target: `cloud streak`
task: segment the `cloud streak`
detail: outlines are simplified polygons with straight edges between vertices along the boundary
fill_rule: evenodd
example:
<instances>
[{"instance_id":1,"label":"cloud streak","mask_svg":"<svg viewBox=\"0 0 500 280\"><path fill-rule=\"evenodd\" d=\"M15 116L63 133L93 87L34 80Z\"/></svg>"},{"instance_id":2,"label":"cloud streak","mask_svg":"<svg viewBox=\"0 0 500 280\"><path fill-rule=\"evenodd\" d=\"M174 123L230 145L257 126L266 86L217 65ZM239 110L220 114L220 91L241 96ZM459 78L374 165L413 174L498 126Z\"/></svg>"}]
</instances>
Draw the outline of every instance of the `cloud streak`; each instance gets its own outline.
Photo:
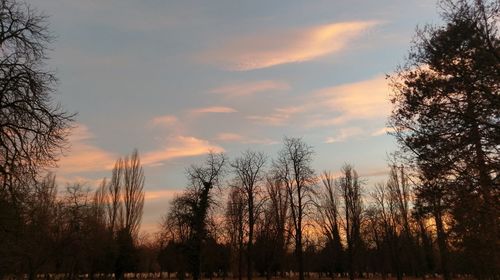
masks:
<instances>
[{"instance_id":1,"label":"cloud streak","mask_svg":"<svg viewBox=\"0 0 500 280\"><path fill-rule=\"evenodd\" d=\"M212 144L205 140L193 137L179 136L168 138L165 144L164 148L159 149L154 151L147 152L141 156L141 162L146 166L155 166L162 165L162 162L177 158L186 157L197 156L201 155L206 154L210 151L217 152L223 152L224 150L222 147Z\"/></svg>"},{"instance_id":2,"label":"cloud streak","mask_svg":"<svg viewBox=\"0 0 500 280\"><path fill-rule=\"evenodd\" d=\"M196 114L215 113L234 113L238 111L234 109L229 107L219 106L211 106L213 107L209 107L199 108L191 110L192 113Z\"/></svg>"},{"instance_id":3,"label":"cloud streak","mask_svg":"<svg viewBox=\"0 0 500 280\"><path fill-rule=\"evenodd\" d=\"M283 81L267 80L262 81L248 82L229 84L219 87L213 89L209 91L211 93L224 95L230 97L235 97L248 96L253 95L259 93L275 91L284 91L290 89L290 87L287 83Z\"/></svg>"},{"instance_id":4,"label":"cloud streak","mask_svg":"<svg viewBox=\"0 0 500 280\"><path fill-rule=\"evenodd\" d=\"M347 22L334 23L307 28L267 33L260 35L249 36L235 39L227 42L216 50L208 51L202 55L203 60L219 65L228 70L242 71L266 68L283 64L302 62L312 60L327 55L345 50L348 43L361 35L363 31L378 24L378 21L353 21Z\"/></svg>"},{"instance_id":5,"label":"cloud streak","mask_svg":"<svg viewBox=\"0 0 500 280\"><path fill-rule=\"evenodd\" d=\"M355 120L376 120L384 118L390 113L391 107L389 100L389 89L384 76L380 75L368 80L331 87L318 90L306 95L291 100L292 105L285 107L276 108L271 113L262 115L253 115L247 116L247 119L259 124L269 126L283 126L293 123L297 125L301 125L307 128L324 127L342 125Z\"/></svg>"},{"instance_id":6,"label":"cloud streak","mask_svg":"<svg viewBox=\"0 0 500 280\"><path fill-rule=\"evenodd\" d=\"M71 174L96 171L108 170L112 169L115 160L117 156L98 147L91 142L96 138L95 136L88 127L82 124L78 124L73 130L68 140L71 145L70 151L67 155L62 157L58 163L58 172L64 176Z\"/></svg>"}]
</instances>

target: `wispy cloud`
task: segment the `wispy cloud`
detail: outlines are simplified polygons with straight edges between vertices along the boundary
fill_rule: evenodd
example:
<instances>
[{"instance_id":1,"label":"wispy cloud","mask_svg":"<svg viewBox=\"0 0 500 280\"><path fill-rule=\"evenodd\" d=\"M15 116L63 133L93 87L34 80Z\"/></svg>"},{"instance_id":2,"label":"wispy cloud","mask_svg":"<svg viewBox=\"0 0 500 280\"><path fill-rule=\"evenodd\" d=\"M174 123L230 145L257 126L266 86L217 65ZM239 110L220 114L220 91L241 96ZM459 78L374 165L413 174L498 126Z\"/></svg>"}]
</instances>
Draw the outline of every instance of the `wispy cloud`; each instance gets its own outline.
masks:
<instances>
[{"instance_id":1,"label":"wispy cloud","mask_svg":"<svg viewBox=\"0 0 500 280\"><path fill-rule=\"evenodd\" d=\"M148 201L164 199L170 199L174 197L178 194L183 192L183 190L181 189L165 189L161 190L146 190L145 193L145 200Z\"/></svg>"},{"instance_id":2,"label":"wispy cloud","mask_svg":"<svg viewBox=\"0 0 500 280\"><path fill-rule=\"evenodd\" d=\"M112 169L115 160L117 156L96 146L92 143L95 138L95 136L88 127L82 124L78 124L74 129L68 140L71 145L69 153L65 156L62 157L58 163L58 173L65 177L71 174L87 172L107 170Z\"/></svg>"},{"instance_id":3,"label":"wispy cloud","mask_svg":"<svg viewBox=\"0 0 500 280\"><path fill-rule=\"evenodd\" d=\"M363 130L361 128L357 127L347 127L349 128L344 128L340 129L338 133L334 136L327 137L327 138L324 143L330 143L343 142L354 137L359 136L363 134Z\"/></svg>"},{"instance_id":4,"label":"wispy cloud","mask_svg":"<svg viewBox=\"0 0 500 280\"><path fill-rule=\"evenodd\" d=\"M291 117L308 109L304 106L296 105L298 106L290 106L286 107L276 108L272 114L266 115L253 115L247 116L247 119L252 121L258 124L270 126L282 126L287 124Z\"/></svg>"},{"instance_id":5,"label":"wispy cloud","mask_svg":"<svg viewBox=\"0 0 500 280\"><path fill-rule=\"evenodd\" d=\"M347 22L333 23L329 24L300 29L279 31L240 38L227 42L216 50L209 51L201 56L204 60L221 66L230 70L236 70L241 71L265 68L282 64L300 62L312 60L329 54L339 52L345 49L349 42L360 36L363 31L378 24L378 21L353 21Z\"/></svg>"},{"instance_id":6,"label":"wispy cloud","mask_svg":"<svg viewBox=\"0 0 500 280\"><path fill-rule=\"evenodd\" d=\"M206 140L200 139L193 137L179 136L168 138L165 144L164 148L159 149L154 151L147 152L141 156L141 161L144 165L151 166L161 165L165 161L167 161L176 158L196 156L205 154L211 151L218 152L222 152L225 150L221 147L210 143Z\"/></svg>"},{"instance_id":7,"label":"wispy cloud","mask_svg":"<svg viewBox=\"0 0 500 280\"><path fill-rule=\"evenodd\" d=\"M164 115L160 116L157 116L150 120L150 125L155 126L159 126L170 127L175 125L178 123L178 119L176 116L168 115Z\"/></svg>"},{"instance_id":8,"label":"wispy cloud","mask_svg":"<svg viewBox=\"0 0 500 280\"><path fill-rule=\"evenodd\" d=\"M229 107L219 106L212 106L214 107L209 107L199 108L191 110L191 112L195 114L214 113L233 113L238 111L234 109Z\"/></svg>"},{"instance_id":9,"label":"wispy cloud","mask_svg":"<svg viewBox=\"0 0 500 280\"><path fill-rule=\"evenodd\" d=\"M243 135L235 133L220 133L216 136L216 140L223 142L236 142L244 144L258 144L269 145L279 143L279 141L274 140L267 138L255 138L247 137Z\"/></svg>"},{"instance_id":10,"label":"wispy cloud","mask_svg":"<svg viewBox=\"0 0 500 280\"><path fill-rule=\"evenodd\" d=\"M377 130L372 132L371 135L372 136L380 136L385 135L389 133L394 131L394 129L389 127L385 127L381 128Z\"/></svg>"},{"instance_id":11,"label":"wispy cloud","mask_svg":"<svg viewBox=\"0 0 500 280\"><path fill-rule=\"evenodd\" d=\"M253 115L247 116L247 119L262 125L273 126L283 126L292 123L308 128L335 126L343 125L351 121L358 120L378 120L387 117L391 109L391 105L389 101L389 89L384 76L380 75L368 80L321 89L297 98L289 99L290 106L276 108L271 113L262 115Z\"/></svg>"},{"instance_id":12,"label":"wispy cloud","mask_svg":"<svg viewBox=\"0 0 500 280\"><path fill-rule=\"evenodd\" d=\"M358 119L367 119L379 117L386 117L390 111L391 107L389 100L389 90L387 82L383 76L378 76L372 79L323 89L313 94L311 102L321 106L333 112L337 112L337 116L331 119L338 123L344 122L349 120Z\"/></svg>"},{"instance_id":13,"label":"wispy cloud","mask_svg":"<svg viewBox=\"0 0 500 280\"><path fill-rule=\"evenodd\" d=\"M210 93L220 94L231 97L238 97L252 95L258 93L276 91L282 91L290 89L289 84L283 81L267 80L262 81L246 82L229 84L209 90Z\"/></svg>"},{"instance_id":14,"label":"wispy cloud","mask_svg":"<svg viewBox=\"0 0 500 280\"><path fill-rule=\"evenodd\" d=\"M241 135L236 133L221 133L216 136L216 138L217 140L225 142L238 142L243 140L245 138Z\"/></svg>"}]
</instances>

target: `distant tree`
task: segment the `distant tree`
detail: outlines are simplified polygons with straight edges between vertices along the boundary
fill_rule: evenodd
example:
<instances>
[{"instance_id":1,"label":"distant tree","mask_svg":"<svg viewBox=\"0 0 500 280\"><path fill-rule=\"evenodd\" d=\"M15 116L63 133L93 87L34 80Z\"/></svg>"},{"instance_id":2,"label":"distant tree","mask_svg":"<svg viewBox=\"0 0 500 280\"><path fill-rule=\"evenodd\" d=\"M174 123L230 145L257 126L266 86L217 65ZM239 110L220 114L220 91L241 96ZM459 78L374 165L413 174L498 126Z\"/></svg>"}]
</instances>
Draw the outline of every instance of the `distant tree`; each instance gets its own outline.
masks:
<instances>
[{"instance_id":1,"label":"distant tree","mask_svg":"<svg viewBox=\"0 0 500 280\"><path fill-rule=\"evenodd\" d=\"M422 170L423 184L416 192L422 204L435 205L443 211L448 208L453 218L453 231L457 236L456 248L462 247L478 277L499 275L499 235L498 218L500 214L498 171L500 167L499 147L500 83L500 40L499 35L500 1L441 0L443 27L428 26L418 32L406 64L392 77L394 93L392 99L394 107L390 121L395 130L394 134L411 161ZM436 221L441 218L434 216Z\"/></svg>"},{"instance_id":2,"label":"distant tree","mask_svg":"<svg viewBox=\"0 0 500 280\"><path fill-rule=\"evenodd\" d=\"M335 178L331 172L324 171L320 176L322 186L316 194L317 199L316 206L316 217L318 226L322 233L326 238L326 244L325 248L328 254L330 273L341 271L342 261L342 255L343 251L342 242L340 235L341 218L340 207L340 195L335 183Z\"/></svg>"},{"instance_id":3,"label":"distant tree","mask_svg":"<svg viewBox=\"0 0 500 280\"><path fill-rule=\"evenodd\" d=\"M247 255L247 279L251 280L253 273L253 253L254 231L256 220L261 203L258 201L258 197L261 192L261 184L263 180L263 168L266 162L265 154L248 150L232 162L231 166L235 175L235 185L240 188L245 198L248 222L248 238L246 251Z\"/></svg>"},{"instance_id":4,"label":"distant tree","mask_svg":"<svg viewBox=\"0 0 500 280\"><path fill-rule=\"evenodd\" d=\"M304 280L303 238L304 218L311 207L312 201L313 187L315 183L315 173L311 166L313 158L313 149L299 138L290 138L284 137L283 146L279 153L277 158L273 163L274 172L278 178L285 186L289 201L290 211L290 216L293 223L293 232L295 244L295 250L300 280Z\"/></svg>"},{"instance_id":5,"label":"distant tree","mask_svg":"<svg viewBox=\"0 0 500 280\"><path fill-rule=\"evenodd\" d=\"M382 237L388 247L391 262L397 279L403 279L403 274L410 272L412 251L416 251L413 247L413 238L410 226L411 213L410 210L410 196L411 194L409 184L403 166L391 165L389 180L384 184L377 184L374 191L371 196L374 202L373 206L378 214L379 225L383 231L378 235Z\"/></svg>"},{"instance_id":6,"label":"distant tree","mask_svg":"<svg viewBox=\"0 0 500 280\"><path fill-rule=\"evenodd\" d=\"M116 253L114 271L116 279L122 279L125 271L133 271L137 263L135 243L137 239L143 212L144 200L144 186L145 178L144 173L137 150L134 150L131 155L117 160L113 169L111 178L109 182L104 179L99 189L96 191L95 198L100 203L104 203L105 206L99 207L97 211L104 211L108 228L114 238L116 247Z\"/></svg>"},{"instance_id":7,"label":"distant tree","mask_svg":"<svg viewBox=\"0 0 500 280\"><path fill-rule=\"evenodd\" d=\"M286 255L289 243L290 237L289 200L285 185L276 174L271 173L266 176L266 200L263 206L262 214L258 220L256 226L255 257L255 263L256 269L261 275L265 274L266 279L270 279L273 275L280 273L283 278L283 274L286 269L287 260Z\"/></svg>"},{"instance_id":8,"label":"distant tree","mask_svg":"<svg viewBox=\"0 0 500 280\"><path fill-rule=\"evenodd\" d=\"M341 197L343 203L344 229L347 246L347 258L349 273L349 278L353 280L355 277L360 250L362 246L361 231L363 212L362 187L357 173L351 165L346 164L342 167L340 176L337 181L338 188L340 189Z\"/></svg>"},{"instance_id":9,"label":"distant tree","mask_svg":"<svg viewBox=\"0 0 500 280\"><path fill-rule=\"evenodd\" d=\"M232 245L233 249L237 256L237 267L238 279L242 280L243 268L244 240L245 229L244 225L246 217L246 201L241 189L237 187L233 187L230 191L227 203L226 211L225 215L226 223L229 239L229 243Z\"/></svg>"},{"instance_id":10,"label":"distant tree","mask_svg":"<svg viewBox=\"0 0 500 280\"><path fill-rule=\"evenodd\" d=\"M35 180L41 169L48 166L53 166L61 149L65 145L66 137L72 121L72 115L67 113L57 104L53 100L52 95L55 87L56 79L53 73L45 68L46 54L52 38L47 25L46 17L35 10L26 3L14 0L1 0L0 5L0 79L0 195L7 195L11 201L16 202L22 194L22 188L32 185L30 181Z\"/></svg>"}]
</instances>

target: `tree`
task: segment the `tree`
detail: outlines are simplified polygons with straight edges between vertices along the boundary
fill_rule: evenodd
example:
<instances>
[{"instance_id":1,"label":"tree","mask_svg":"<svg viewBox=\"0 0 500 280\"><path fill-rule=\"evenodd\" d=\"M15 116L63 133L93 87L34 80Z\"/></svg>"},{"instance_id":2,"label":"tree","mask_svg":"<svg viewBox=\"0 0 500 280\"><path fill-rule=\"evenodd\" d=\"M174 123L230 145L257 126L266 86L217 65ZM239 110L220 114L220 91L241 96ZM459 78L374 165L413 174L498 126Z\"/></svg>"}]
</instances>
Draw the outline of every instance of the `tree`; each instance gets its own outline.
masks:
<instances>
[{"instance_id":1,"label":"tree","mask_svg":"<svg viewBox=\"0 0 500 280\"><path fill-rule=\"evenodd\" d=\"M403 279L403 273L408 270L412 263L411 252L415 251L413 247L413 239L410 227L410 190L404 167L400 167L393 164L390 169L389 180L384 184L377 184L374 191L371 196L374 201L374 208L378 214L379 223L383 230L381 235L388 247L393 268L395 271L397 279Z\"/></svg>"},{"instance_id":2,"label":"tree","mask_svg":"<svg viewBox=\"0 0 500 280\"><path fill-rule=\"evenodd\" d=\"M187 171L189 180L190 180L189 199L185 202L188 206L191 214L190 218L191 235L189 239L189 245L191 265L191 270L193 274L193 280L199 280L201 275L202 255L202 250L203 244L206 240L207 236L207 218L209 209L212 203L211 191L214 187L219 186L221 179L225 172L225 168L227 160L223 153L217 154L211 152L203 166L192 165Z\"/></svg>"},{"instance_id":3,"label":"tree","mask_svg":"<svg viewBox=\"0 0 500 280\"><path fill-rule=\"evenodd\" d=\"M349 270L349 278L352 280L355 278L356 265L358 260L358 254L361 248L362 242L361 235L361 231L363 208L361 183L357 174L357 173L351 165L345 164L341 170L341 177L338 179L337 184L340 190L343 202L344 218L344 228L347 247L347 254Z\"/></svg>"},{"instance_id":4,"label":"tree","mask_svg":"<svg viewBox=\"0 0 500 280\"><path fill-rule=\"evenodd\" d=\"M113 169L111 179L107 183L105 178L100 187L96 192L96 200L104 204L100 211L105 209L108 228L115 240L116 250L115 266L114 270L116 279L122 279L125 270L133 270L136 263L136 249L134 244L137 239L143 212L144 200L144 184L145 180L144 173L137 150L134 150L131 155L117 160Z\"/></svg>"},{"instance_id":5,"label":"tree","mask_svg":"<svg viewBox=\"0 0 500 280\"><path fill-rule=\"evenodd\" d=\"M46 53L52 38L47 26L46 17L35 10L25 3L20 3L14 0L1 0L0 5L0 46L2 50L0 54L0 195L7 195L11 201L16 203L23 194L21 188L28 186L30 182L36 179L39 172L42 168L54 165L60 151L65 145L67 136L72 120L72 115L64 111L59 105L54 102L52 95L55 90L56 76L45 67Z\"/></svg>"},{"instance_id":6,"label":"tree","mask_svg":"<svg viewBox=\"0 0 500 280\"><path fill-rule=\"evenodd\" d=\"M300 280L304 279L303 241L303 233L304 225L303 221L312 203L313 187L315 183L315 173L311 166L313 158L313 149L299 138L290 138L284 137L283 146L278 155L278 157L273 163L274 172L285 186L289 201L290 213L293 224L293 231L295 242L295 250Z\"/></svg>"},{"instance_id":7,"label":"tree","mask_svg":"<svg viewBox=\"0 0 500 280\"><path fill-rule=\"evenodd\" d=\"M330 273L340 270L342 261L342 251L343 251L340 234L340 222L341 218L340 213L340 203L338 190L335 185L335 180L333 174L330 172L325 171L320 175L322 190L317 192L316 213L317 211L317 223L326 239L326 244L325 249L328 249L328 255L329 259Z\"/></svg>"},{"instance_id":8,"label":"tree","mask_svg":"<svg viewBox=\"0 0 500 280\"><path fill-rule=\"evenodd\" d=\"M236 177L235 180L236 184L241 190L245 197L248 222L247 263L247 279L251 280L253 273L253 253L254 231L256 220L260 206L260 203L257 203L257 197L260 192L260 184L263 179L262 173L266 160L265 154L247 150L240 157L235 159L231 166Z\"/></svg>"},{"instance_id":9,"label":"tree","mask_svg":"<svg viewBox=\"0 0 500 280\"><path fill-rule=\"evenodd\" d=\"M226 211L226 221L227 229L229 237L229 241L237 255L237 263L238 279L241 280L242 279L243 267L244 233L244 222L246 218L245 211L246 213L246 202L244 196L239 187L233 187L230 191L227 204Z\"/></svg>"},{"instance_id":10,"label":"tree","mask_svg":"<svg viewBox=\"0 0 500 280\"><path fill-rule=\"evenodd\" d=\"M500 39L498 34L500 3L496 1L447 0L441 3L445 25L441 27L428 26L418 32L407 62L392 78L394 108L389 122L395 129L394 135L412 162L422 170L424 181L417 194L424 204L432 204L442 200L449 209L454 221L453 231L459 237L457 247L464 249L478 276L497 275L499 270L498 252L499 220L499 168L500 126L499 121L500 105ZM436 193L444 196L435 197Z\"/></svg>"},{"instance_id":11,"label":"tree","mask_svg":"<svg viewBox=\"0 0 500 280\"><path fill-rule=\"evenodd\" d=\"M280 273L282 278L285 268L288 247L290 238L289 200L285 185L279 178L279 175L271 173L266 176L266 199L263 207L262 214L256 225L255 258L255 262L256 270L266 275L266 279L270 279L273 273Z\"/></svg>"}]
</instances>

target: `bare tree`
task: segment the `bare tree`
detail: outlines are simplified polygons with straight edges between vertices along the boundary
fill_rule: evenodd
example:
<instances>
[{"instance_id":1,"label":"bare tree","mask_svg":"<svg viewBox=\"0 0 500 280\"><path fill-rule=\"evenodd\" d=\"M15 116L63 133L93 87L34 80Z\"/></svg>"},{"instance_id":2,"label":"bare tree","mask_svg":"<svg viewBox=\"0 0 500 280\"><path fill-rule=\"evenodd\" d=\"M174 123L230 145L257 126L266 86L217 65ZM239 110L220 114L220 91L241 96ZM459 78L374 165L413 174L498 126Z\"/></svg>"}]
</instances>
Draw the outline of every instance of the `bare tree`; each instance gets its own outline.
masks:
<instances>
[{"instance_id":1,"label":"bare tree","mask_svg":"<svg viewBox=\"0 0 500 280\"><path fill-rule=\"evenodd\" d=\"M344 207L344 228L347 246L347 253L349 269L349 276L351 280L355 278L355 274L357 259L357 255L361 245L361 236L360 232L361 228L363 210L361 182L359 180L357 173L351 165L346 164L342 167L341 172L342 174L337 183L340 189Z\"/></svg>"},{"instance_id":2,"label":"bare tree","mask_svg":"<svg viewBox=\"0 0 500 280\"><path fill-rule=\"evenodd\" d=\"M244 239L244 235L245 231L244 224L246 217L246 201L244 195L239 187L233 187L230 191L227 204L226 211L226 222L229 238L230 243L236 252L237 256L237 261L238 279L241 280L243 271L243 261Z\"/></svg>"},{"instance_id":3,"label":"bare tree","mask_svg":"<svg viewBox=\"0 0 500 280\"><path fill-rule=\"evenodd\" d=\"M313 158L313 151L312 147L303 142L301 138L289 138L285 137L283 147L280 151L277 159L273 163L273 167L277 176L284 183L289 198L290 212L293 223L293 231L295 242L295 250L298 264L299 276L300 280L304 279L303 241L303 232L304 226L303 221L312 203L313 186L315 183L315 173L311 166Z\"/></svg>"},{"instance_id":4,"label":"bare tree","mask_svg":"<svg viewBox=\"0 0 500 280\"><path fill-rule=\"evenodd\" d=\"M240 157L235 159L231 165L236 178L235 181L236 186L240 188L245 197L247 214L248 220L247 224L248 228L247 255L247 279L251 280L253 273L253 255L254 229L259 208L261 203L257 201L259 193L261 192L261 188L260 184L263 180L262 174L266 159L265 155L261 152L257 152L246 150Z\"/></svg>"},{"instance_id":5,"label":"bare tree","mask_svg":"<svg viewBox=\"0 0 500 280\"><path fill-rule=\"evenodd\" d=\"M133 266L134 261L133 257L135 249L135 242L138 236L143 211L144 201L144 186L145 178L137 150L134 150L130 157L121 158L117 160L113 169L110 181L107 184L105 178L100 187L95 194L96 200L106 204L106 213L108 229L113 235L117 244L117 253L115 267L115 279L122 279L125 267Z\"/></svg>"},{"instance_id":6,"label":"bare tree","mask_svg":"<svg viewBox=\"0 0 500 280\"><path fill-rule=\"evenodd\" d=\"M144 201L144 184L145 180L144 173L142 168L137 150L135 150L130 157L126 157L123 161L124 170L123 171L123 201L124 207L123 228L135 238L137 237L142 218Z\"/></svg>"},{"instance_id":7,"label":"bare tree","mask_svg":"<svg viewBox=\"0 0 500 280\"><path fill-rule=\"evenodd\" d=\"M46 51L52 39L47 26L46 17L35 10L25 3L20 3L14 0L0 0L0 158L0 192L9 196L12 201L17 201L19 195L15 189L30 185L27 181L34 180L41 168L54 165L60 151L65 145L65 141L72 119L72 115L67 113L57 104L53 101L52 96L56 79L53 73L45 69ZM15 184L21 180L24 184Z\"/></svg>"},{"instance_id":8,"label":"bare tree","mask_svg":"<svg viewBox=\"0 0 500 280\"><path fill-rule=\"evenodd\" d=\"M335 185L335 178L331 172L324 171L321 176L322 189L316 193L317 200L316 205L316 214L317 223L327 240L327 248L331 248L331 261L332 271L341 264L342 250L342 246L340 234L340 226L341 222L339 192Z\"/></svg>"}]
</instances>

